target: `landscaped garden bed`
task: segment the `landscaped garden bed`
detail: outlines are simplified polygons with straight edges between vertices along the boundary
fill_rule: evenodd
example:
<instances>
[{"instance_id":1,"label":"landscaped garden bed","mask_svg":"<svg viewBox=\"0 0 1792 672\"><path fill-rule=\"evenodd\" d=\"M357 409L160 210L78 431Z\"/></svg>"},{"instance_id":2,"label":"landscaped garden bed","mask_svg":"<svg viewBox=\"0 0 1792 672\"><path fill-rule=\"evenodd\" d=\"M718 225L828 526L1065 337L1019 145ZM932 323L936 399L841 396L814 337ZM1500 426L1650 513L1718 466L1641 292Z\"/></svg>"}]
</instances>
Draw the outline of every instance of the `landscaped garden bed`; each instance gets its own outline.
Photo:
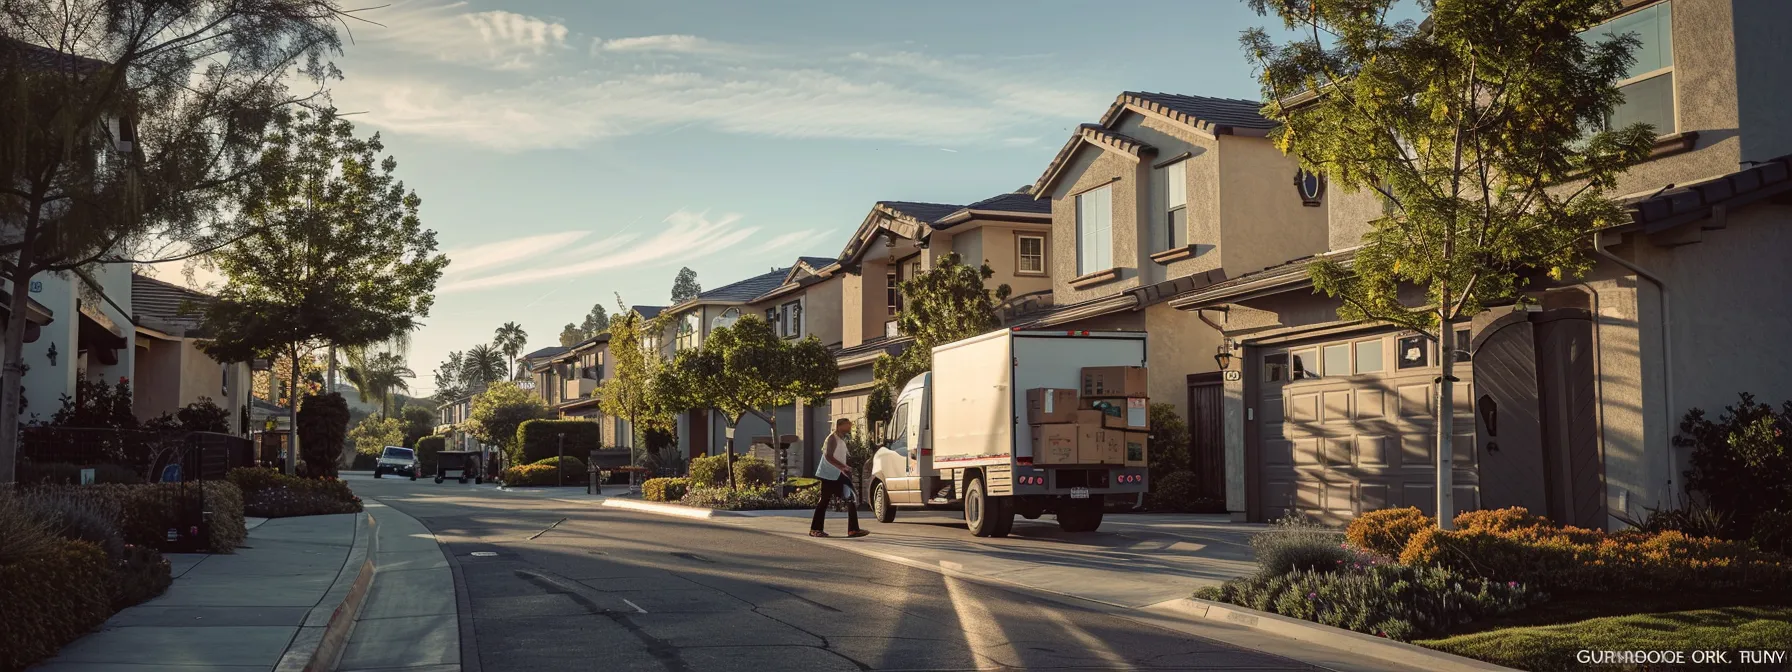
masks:
<instances>
[{"instance_id":1,"label":"landscaped garden bed","mask_svg":"<svg viewBox=\"0 0 1792 672\"><path fill-rule=\"evenodd\" d=\"M691 460L689 478L651 478L642 484L642 500L675 503L693 507L737 511L746 510L813 509L819 500L819 482L811 478L792 479L785 485L787 494L781 495L773 484L777 471L768 461L753 457L738 457L733 468L734 483L730 485L726 454Z\"/></svg>"},{"instance_id":2,"label":"landscaped garden bed","mask_svg":"<svg viewBox=\"0 0 1792 672\"><path fill-rule=\"evenodd\" d=\"M354 513L364 510L361 499L352 492L345 481L331 477L306 478L286 475L274 469L262 468L240 468L229 471L228 479L242 491L242 507L246 515L267 518Z\"/></svg>"}]
</instances>

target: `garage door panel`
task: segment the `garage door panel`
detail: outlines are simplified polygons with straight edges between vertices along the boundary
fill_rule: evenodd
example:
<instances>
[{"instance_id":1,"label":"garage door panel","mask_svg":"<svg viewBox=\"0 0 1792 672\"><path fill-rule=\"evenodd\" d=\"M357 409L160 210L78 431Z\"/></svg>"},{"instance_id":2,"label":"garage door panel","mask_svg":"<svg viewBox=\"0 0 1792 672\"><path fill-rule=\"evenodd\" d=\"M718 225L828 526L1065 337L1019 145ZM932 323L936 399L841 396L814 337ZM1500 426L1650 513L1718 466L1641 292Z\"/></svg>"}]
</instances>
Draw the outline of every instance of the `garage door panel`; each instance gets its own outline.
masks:
<instances>
[{"instance_id":1,"label":"garage door panel","mask_svg":"<svg viewBox=\"0 0 1792 672\"><path fill-rule=\"evenodd\" d=\"M1325 466L1334 467L1349 467L1353 465L1352 454L1352 440L1348 437L1328 437L1323 440Z\"/></svg>"},{"instance_id":2,"label":"garage door panel","mask_svg":"<svg viewBox=\"0 0 1792 672\"><path fill-rule=\"evenodd\" d=\"M1401 467L1424 467L1434 464L1434 450L1435 441L1434 437L1427 434L1414 432L1401 435Z\"/></svg>"},{"instance_id":3,"label":"garage door panel","mask_svg":"<svg viewBox=\"0 0 1792 672\"><path fill-rule=\"evenodd\" d=\"M1361 511L1366 512L1390 507L1392 503L1388 500L1389 494L1389 486L1381 483L1370 483L1366 482L1359 485L1359 496Z\"/></svg>"},{"instance_id":4,"label":"garage door panel","mask_svg":"<svg viewBox=\"0 0 1792 672\"><path fill-rule=\"evenodd\" d=\"M1354 515L1356 504L1354 483L1328 480L1325 484L1325 510L1337 517L1347 518Z\"/></svg>"},{"instance_id":5,"label":"garage door panel","mask_svg":"<svg viewBox=\"0 0 1792 672\"><path fill-rule=\"evenodd\" d=\"M1453 498L1453 504L1456 511L1460 512L1480 509L1478 488L1471 485L1456 485L1452 488Z\"/></svg>"},{"instance_id":6,"label":"garage door panel","mask_svg":"<svg viewBox=\"0 0 1792 672\"><path fill-rule=\"evenodd\" d=\"M1302 479L1296 482L1296 497L1295 502L1296 508L1305 511L1320 511L1324 495L1324 484L1310 475L1303 474Z\"/></svg>"},{"instance_id":7,"label":"garage door panel","mask_svg":"<svg viewBox=\"0 0 1792 672\"><path fill-rule=\"evenodd\" d=\"M1434 515L1436 510L1435 489L1433 485L1426 483L1409 482L1403 483L1402 492L1402 506L1417 507L1426 515Z\"/></svg>"},{"instance_id":8,"label":"garage door panel","mask_svg":"<svg viewBox=\"0 0 1792 672\"><path fill-rule=\"evenodd\" d=\"M1460 433L1453 436L1451 453L1455 467L1459 469L1475 469L1476 463L1478 453L1473 433Z\"/></svg>"},{"instance_id":9,"label":"garage door panel","mask_svg":"<svg viewBox=\"0 0 1792 672\"><path fill-rule=\"evenodd\" d=\"M1423 418L1428 419L1433 417L1432 407L1433 401L1430 383L1402 385L1398 387L1399 415L1404 418Z\"/></svg>"},{"instance_id":10,"label":"garage door panel","mask_svg":"<svg viewBox=\"0 0 1792 672\"><path fill-rule=\"evenodd\" d=\"M1452 401L1453 411L1453 416L1458 419L1467 418L1472 421L1473 415L1473 409L1474 389L1472 383L1467 381L1455 383L1453 392L1454 396Z\"/></svg>"},{"instance_id":11,"label":"garage door panel","mask_svg":"<svg viewBox=\"0 0 1792 672\"><path fill-rule=\"evenodd\" d=\"M1288 396L1286 421L1297 423L1312 423L1318 419L1318 410L1319 398L1316 393L1310 393L1298 394L1292 393Z\"/></svg>"},{"instance_id":12,"label":"garage door panel","mask_svg":"<svg viewBox=\"0 0 1792 672\"><path fill-rule=\"evenodd\" d=\"M1347 390L1331 390L1323 393L1323 411L1322 422L1327 424L1346 423L1351 421L1350 403L1351 391Z\"/></svg>"},{"instance_id":13,"label":"garage door panel","mask_svg":"<svg viewBox=\"0 0 1792 672\"><path fill-rule=\"evenodd\" d=\"M1387 448L1389 441L1387 436L1360 435L1355 437L1356 457L1356 465L1364 467L1379 467L1388 465Z\"/></svg>"},{"instance_id":14,"label":"garage door panel","mask_svg":"<svg viewBox=\"0 0 1792 672\"><path fill-rule=\"evenodd\" d=\"M1291 467L1294 463L1294 442L1283 439L1263 441L1262 463L1267 467L1280 468Z\"/></svg>"},{"instance_id":15,"label":"garage door panel","mask_svg":"<svg viewBox=\"0 0 1792 672\"><path fill-rule=\"evenodd\" d=\"M1321 464L1321 456L1319 452L1319 438L1309 437L1290 440L1288 443L1292 444L1293 464L1304 466L1316 466Z\"/></svg>"},{"instance_id":16,"label":"garage door panel","mask_svg":"<svg viewBox=\"0 0 1792 672\"><path fill-rule=\"evenodd\" d=\"M1385 417L1385 391L1378 388L1355 390L1355 418L1359 421L1377 419Z\"/></svg>"}]
</instances>

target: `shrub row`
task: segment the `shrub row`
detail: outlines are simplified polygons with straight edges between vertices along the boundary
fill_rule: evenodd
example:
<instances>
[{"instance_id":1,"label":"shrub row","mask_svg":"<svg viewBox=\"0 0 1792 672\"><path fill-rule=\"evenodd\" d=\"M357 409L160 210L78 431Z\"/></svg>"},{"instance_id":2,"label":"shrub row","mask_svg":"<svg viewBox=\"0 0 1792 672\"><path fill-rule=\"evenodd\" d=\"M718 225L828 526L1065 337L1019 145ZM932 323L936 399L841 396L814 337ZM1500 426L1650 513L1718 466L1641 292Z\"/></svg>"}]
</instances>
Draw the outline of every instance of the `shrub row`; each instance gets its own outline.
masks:
<instances>
[{"instance_id":1,"label":"shrub row","mask_svg":"<svg viewBox=\"0 0 1792 672\"><path fill-rule=\"evenodd\" d=\"M418 439L414 449L419 465L425 476L432 475L437 471L438 463L438 454L445 449L447 437L442 435L430 435Z\"/></svg>"},{"instance_id":2,"label":"shrub row","mask_svg":"<svg viewBox=\"0 0 1792 672\"><path fill-rule=\"evenodd\" d=\"M361 499L353 493L346 482L336 478L305 478L286 475L275 469L261 468L240 468L229 471L227 478L244 492L244 510L247 515L267 518L354 513L364 510Z\"/></svg>"},{"instance_id":3,"label":"shrub row","mask_svg":"<svg viewBox=\"0 0 1792 672\"><path fill-rule=\"evenodd\" d=\"M193 484L160 483L140 485L105 484L78 486L45 486L34 488L30 492L43 496L70 497L92 501L95 507L113 516L123 541L132 544L161 548L166 544L168 530L182 527L181 512L196 504L200 491ZM202 483L205 509L211 514L207 522L210 552L230 553L247 538L244 498L240 489L231 482L207 481Z\"/></svg>"},{"instance_id":4,"label":"shrub row","mask_svg":"<svg viewBox=\"0 0 1792 672\"><path fill-rule=\"evenodd\" d=\"M1442 568L1377 564L1328 572L1300 570L1278 575L1263 574L1231 581L1219 587L1203 588L1194 594L1199 598L1221 601L1401 641L1437 636L1474 620L1514 612L1544 599L1523 584L1476 579Z\"/></svg>"},{"instance_id":5,"label":"shrub row","mask_svg":"<svg viewBox=\"0 0 1792 672\"><path fill-rule=\"evenodd\" d=\"M508 486L556 486L561 484L560 462L558 457L551 457L532 464L514 466L504 469L501 473L501 481ZM589 476L587 465L577 458L569 455L564 459L564 484L570 486L588 484Z\"/></svg>"},{"instance_id":6,"label":"shrub row","mask_svg":"<svg viewBox=\"0 0 1792 672\"><path fill-rule=\"evenodd\" d=\"M735 484L740 487L764 487L776 482L777 474L776 467L770 462L758 457L742 455L735 458L733 469ZM728 478L729 471L726 454L691 459L689 469L689 482L695 485L714 487L725 487L729 485Z\"/></svg>"},{"instance_id":7,"label":"shrub row","mask_svg":"<svg viewBox=\"0 0 1792 672\"><path fill-rule=\"evenodd\" d=\"M779 497L776 489L767 486L743 487L735 489L720 487L702 487L692 488L679 499L680 503L689 506L726 510L802 509L815 507L819 500L819 488L804 488L795 490L787 497Z\"/></svg>"},{"instance_id":8,"label":"shrub row","mask_svg":"<svg viewBox=\"0 0 1792 672\"><path fill-rule=\"evenodd\" d=\"M1441 567L1469 576L1531 584L1541 589L1607 592L1637 589L1690 591L1739 588L1782 591L1792 589L1792 559L1757 549L1745 542L1690 536L1678 531L1649 532L1640 530L1613 532L1559 526L1522 508L1465 512L1454 519L1456 530L1442 531L1415 509L1366 515L1353 522L1347 536L1355 543L1383 556L1396 547L1401 564Z\"/></svg>"},{"instance_id":9,"label":"shrub row","mask_svg":"<svg viewBox=\"0 0 1792 672\"><path fill-rule=\"evenodd\" d=\"M591 420L563 419L536 419L525 421L518 425L517 437L521 450L523 462L533 464L557 456L562 448L567 456L584 455L601 447L601 424Z\"/></svg>"},{"instance_id":10,"label":"shrub row","mask_svg":"<svg viewBox=\"0 0 1792 672\"><path fill-rule=\"evenodd\" d=\"M94 469L94 484L142 484L144 480L141 475L126 467L115 464L81 465L68 463L26 463L19 464L16 479L18 483L28 485L80 485L83 469Z\"/></svg>"},{"instance_id":11,"label":"shrub row","mask_svg":"<svg viewBox=\"0 0 1792 672\"><path fill-rule=\"evenodd\" d=\"M643 482L641 486L642 498L647 501L662 502L677 502L689 491L690 482L688 478L653 478Z\"/></svg>"}]
</instances>

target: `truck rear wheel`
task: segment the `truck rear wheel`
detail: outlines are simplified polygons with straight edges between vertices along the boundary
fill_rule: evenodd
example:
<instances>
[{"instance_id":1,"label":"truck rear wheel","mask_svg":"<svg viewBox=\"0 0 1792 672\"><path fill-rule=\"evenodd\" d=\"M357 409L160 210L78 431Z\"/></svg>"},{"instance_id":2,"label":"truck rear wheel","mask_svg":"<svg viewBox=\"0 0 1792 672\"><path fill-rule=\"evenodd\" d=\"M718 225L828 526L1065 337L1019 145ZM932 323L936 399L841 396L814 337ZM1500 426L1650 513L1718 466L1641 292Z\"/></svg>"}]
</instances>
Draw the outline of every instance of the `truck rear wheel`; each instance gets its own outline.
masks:
<instances>
[{"instance_id":1,"label":"truck rear wheel","mask_svg":"<svg viewBox=\"0 0 1792 672\"><path fill-rule=\"evenodd\" d=\"M874 483L873 490L873 506L876 520L881 523L890 523L894 521L896 514L895 510L890 501L885 484L881 480Z\"/></svg>"},{"instance_id":2,"label":"truck rear wheel","mask_svg":"<svg viewBox=\"0 0 1792 672\"><path fill-rule=\"evenodd\" d=\"M1059 509L1057 517L1060 528L1066 532L1079 533L1096 531L1102 522L1103 514L1103 502L1098 494L1086 500L1074 500Z\"/></svg>"},{"instance_id":3,"label":"truck rear wheel","mask_svg":"<svg viewBox=\"0 0 1792 672\"><path fill-rule=\"evenodd\" d=\"M999 537L1006 536L1012 528L1012 519L1013 515L1008 498L990 496L981 478L973 477L966 488L965 511L967 526L975 537Z\"/></svg>"}]
</instances>

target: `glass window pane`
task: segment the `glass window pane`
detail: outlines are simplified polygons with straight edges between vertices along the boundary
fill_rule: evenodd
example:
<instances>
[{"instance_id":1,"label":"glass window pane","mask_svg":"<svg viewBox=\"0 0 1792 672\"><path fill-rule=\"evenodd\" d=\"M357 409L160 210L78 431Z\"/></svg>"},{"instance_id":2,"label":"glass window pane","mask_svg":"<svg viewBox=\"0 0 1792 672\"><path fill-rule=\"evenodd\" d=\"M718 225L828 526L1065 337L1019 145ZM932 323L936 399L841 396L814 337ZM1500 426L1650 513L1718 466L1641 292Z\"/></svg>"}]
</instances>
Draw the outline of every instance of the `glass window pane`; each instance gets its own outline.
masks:
<instances>
[{"instance_id":1,"label":"glass window pane","mask_svg":"<svg viewBox=\"0 0 1792 672\"><path fill-rule=\"evenodd\" d=\"M1362 341L1355 343L1356 358L1355 373L1377 373L1383 371L1383 345L1380 339L1368 341Z\"/></svg>"},{"instance_id":2,"label":"glass window pane","mask_svg":"<svg viewBox=\"0 0 1792 672\"><path fill-rule=\"evenodd\" d=\"M1415 335L1400 338L1397 342L1398 360L1398 369L1406 369L1423 367L1429 365L1428 356L1429 346L1426 337Z\"/></svg>"},{"instance_id":3,"label":"glass window pane","mask_svg":"<svg viewBox=\"0 0 1792 672\"><path fill-rule=\"evenodd\" d=\"M1289 357L1287 353L1267 355L1263 357L1263 382L1280 382L1285 380Z\"/></svg>"},{"instance_id":4,"label":"glass window pane","mask_svg":"<svg viewBox=\"0 0 1792 672\"><path fill-rule=\"evenodd\" d=\"M1166 204L1168 208L1175 208L1186 204L1186 161L1180 161L1165 167L1165 184Z\"/></svg>"},{"instance_id":5,"label":"glass window pane","mask_svg":"<svg viewBox=\"0 0 1792 672\"><path fill-rule=\"evenodd\" d=\"M1454 347L1456 348L1458 356L1456 361L1463 362L1470 361L1471 357L1472 343L1469 329L1461 329L1456 332Z\"/></svg>"},{"instance_id":6,"label":"glass window pane","mask_svg":"<svg viewBox=\"0 0 1792 672\"><path fill-rule=\"evenodd\" d=\"M1673 87L1673 73L1670 72L1621 87L1620 91L1624 97L1624 102L1614 108L1610 117L1609 128L1616 130L1638 122L1650 124L1658 136L1676 132Z\"/></svg>"},{"instance_id":7,"label":"glass window pane","mask_svg":"<svg viewBox=\"0 0 1792 672\"><path fill-rule=\"evenodd\" d=\"M1298 380L1319 377L1313 367L1316 363L1316 351L1308 349L1292 353L1291 371L1290 380Z\"/></svg>"},{"instance_id":8,"label":"glass window pane","mask_svg":"<svg viewBox=\"0 0 1792 672\"><path fill-rule=\"evenodd\" d=\"M1350 370L1350 348L1348 344L1327 345L1323 348L1324 356L1324 365L1323 376L1334 376L1349 375Z\"/></svg>"},{"instance_id":9,"label":"glass window pane","mask_svg":"<svg viewBox=\"0 0 1792 672\"><path fill-rule=\"evenodd\" d=\"M1078 275L1104 270L1112 266L1110 229L1111 219L1110 187L1102 187L1078 195Z\"/></svg>"},{"instance_id":10,"label":"glass window pane","mask_svg":"<svg viewBox=\"0 0 1792 672\"><path fill-rule=\"evenodd\" d=\"M1586 36L1598 42L1615 35L1634 34L1641 44L1633 53L1634 61L1624 77L1633 77L1673 65L1671 3L1664 2L1613 20L1591 30Z\"/></svg>"},{"instance_id":11,"label":"glass window pane","mask_svg":"<svg viewBox=\"0 0 1792 672\"><path fill-rule=\"evenodd\" d=\"M1187 246L1187 209L1183 207L1170 211L1168 219L1168 250Z\"/></svg>"}]
</instances>

